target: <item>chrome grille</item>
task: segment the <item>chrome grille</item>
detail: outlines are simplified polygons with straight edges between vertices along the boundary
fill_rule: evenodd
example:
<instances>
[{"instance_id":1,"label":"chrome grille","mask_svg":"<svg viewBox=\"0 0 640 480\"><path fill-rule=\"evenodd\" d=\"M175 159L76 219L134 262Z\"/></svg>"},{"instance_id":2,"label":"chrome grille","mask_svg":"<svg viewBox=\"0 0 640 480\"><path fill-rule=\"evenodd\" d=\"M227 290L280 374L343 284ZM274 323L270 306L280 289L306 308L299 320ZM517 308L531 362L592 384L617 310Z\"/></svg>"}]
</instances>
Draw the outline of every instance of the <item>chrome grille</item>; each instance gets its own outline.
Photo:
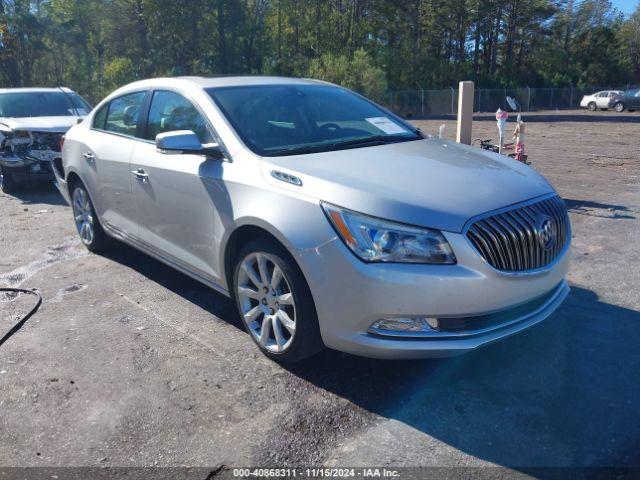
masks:
<instances>
[{"instance_id":1,"label":"chrome grille","mask_svg":"<svg viewBox=\"0 0 640 480\"><path fill-rule=\"evenodd\" d=\"M538 202L503 212L477 220L467 230L467 237L482 257L493 267L501 271L514 272L539 269L548 265L556 259L566 246L570 229L568 215L563 200L555 196ZM545 220L549 220L555 232L555 240L551 245L543 246L541 226L545 224Z\"/></svg>"}]
</instances>

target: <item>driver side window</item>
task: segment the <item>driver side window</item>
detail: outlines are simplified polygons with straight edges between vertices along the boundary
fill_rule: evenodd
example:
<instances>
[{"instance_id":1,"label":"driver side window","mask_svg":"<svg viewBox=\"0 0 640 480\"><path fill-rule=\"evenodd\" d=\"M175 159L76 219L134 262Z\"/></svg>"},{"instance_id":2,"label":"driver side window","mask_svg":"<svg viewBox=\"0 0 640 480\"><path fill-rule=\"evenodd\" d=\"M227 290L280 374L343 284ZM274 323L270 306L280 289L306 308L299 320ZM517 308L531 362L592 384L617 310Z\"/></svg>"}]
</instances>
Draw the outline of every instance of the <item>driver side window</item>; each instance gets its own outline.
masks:
<instances>
[{"instance_id":1,"label":"driver side window","mask_svg":"<svg viewBox=\"0 0 640 480\"><path fill-rule=\"evenodd\" d=\"M165 132L183 130L189 130L194 132L198 137L202 144L214 143L214 139L202 114L194 107L192 103L182 96L176 93L169 91L155 91L151 103L146 131L145 138L149 140L155 141L157 135Z\"/></svg>"},{"instance_id":2,"label":"driver side window","mask_svg":"<svg viewBox=\"0 0 640 480\"><path fill-rule=\"evenodd\" d=\"M137 92L116 98L110 102L104 130L134 137L136 135L137 125L140 113L142 103L147 92Z\"/></svg>"}]
</instances>

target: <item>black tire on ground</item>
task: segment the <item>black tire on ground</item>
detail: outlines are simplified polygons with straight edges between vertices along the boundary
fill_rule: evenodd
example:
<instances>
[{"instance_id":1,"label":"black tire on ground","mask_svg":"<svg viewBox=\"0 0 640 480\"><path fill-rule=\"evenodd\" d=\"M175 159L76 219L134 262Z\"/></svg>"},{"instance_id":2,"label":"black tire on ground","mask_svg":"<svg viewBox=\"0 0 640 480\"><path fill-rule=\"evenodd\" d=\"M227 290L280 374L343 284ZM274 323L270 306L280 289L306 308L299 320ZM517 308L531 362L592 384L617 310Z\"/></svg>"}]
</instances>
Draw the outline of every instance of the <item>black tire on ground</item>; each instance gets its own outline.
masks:
<instances>
[{"instance_id":1,"label":"black tire on ground","mask_svg":"<svg viewBox=\"0 0 640 480\"><path fill-rule=\"evenodd\" d=\"M75 199L76 191L80 189L84 191L88 199L92 217L93 217L93 238L89 244L83 240L81 241L89 251L96 253L102 252L108 250L111 246L113 242L112 238L105 233L101 225L98 217L96 213L90 196L84 185L81 181L77 180L70 187L72 206L72 210L74 217L74 224L75 222L75 210L73 204Z\"/></svg>"},{"instance_id":2,"label":"black tire on ground","mask_svg":"<svg viewBox=\"0 0 640 480\"><path fill-rule=\"evenodd\" d=\"M624 111L625 107L623 103L621 102L617 102L614 106L614 110L619 113Z\"/></svg>"},{"instance_id":3,"label":"black tire on ground","mask_svg":"<svg viewBox=\"0 0 640 480\"><path fill-rule=\"evenodd\" d=\"M13 177L9 171L1 166L0 167L0 190L4 193L8 194L12 194L18 191L21 185Z\"/></svg>"},{"instance_id":4,"label":"black tire on ground","mask_svg":"<svg viewBox=\"0 0 640 480\"><path fill-rule=\"evenodd\" d=\"M635 112L635 109L628 109L628 112L632 112L631 113Z\"/></svg>"},{"instance_id":5,"label":"black tire on ground","mask_svg":"<svg viewBox=\"0 0 640 480\"><path fill-rule=\"evenodd\" d=\"M317 354L325 348L321 338L317 315L314 302L308 284L296 262L284 247L274 240L265 238L253 240L244 245L237 254L234 261L233 282L231 287L241 320L245 329L253 341L267 357L281 363L292 363L300 361ZM296 327L292 342L284 352L278 353L267 350L255 339L243 317L241 302L238 294L239 274L243 260L253 253L266 253L272 258L283 273L289 285L295 305L295 317Z\"/></svg>"},{"instance_id":6,"label":"black tire on ground","mask_svg":"<svg viewBox=\"0 0 640 480\"><path fill-rule=\"evenodd\" d=\"M591 111L595 111L597 108L597 106L595 102L590 102L587 106L588 110Z\"/></svg>"}]
</instances>

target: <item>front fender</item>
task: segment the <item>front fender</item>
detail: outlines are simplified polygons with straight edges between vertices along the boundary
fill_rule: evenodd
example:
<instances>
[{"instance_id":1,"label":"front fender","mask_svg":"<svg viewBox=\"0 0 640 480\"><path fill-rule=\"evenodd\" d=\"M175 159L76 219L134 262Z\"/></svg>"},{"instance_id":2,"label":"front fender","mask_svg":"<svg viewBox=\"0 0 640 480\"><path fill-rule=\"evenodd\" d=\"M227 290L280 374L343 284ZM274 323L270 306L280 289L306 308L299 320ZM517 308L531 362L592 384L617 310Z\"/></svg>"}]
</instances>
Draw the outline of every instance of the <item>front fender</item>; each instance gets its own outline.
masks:
<instances>
[{"instance_id":1,"label":"front fender","mask_svg":"<svg viewBox=\"0 0 640 480\"><path fill-rule=\"evenodd\" d=\"M274 237L283 245L296 261L306 278L307 274L301 260L305 252L312 250L333 239L336 235L326 218L317 199L284 191L274 190L263 190L257 191L253 188L245 188L237 186L245 191L234 193L231 198L240 199L233 204L233 219L225 230L218 249L218 258L225 259L226 253L230 247L229 241L237 230L245 226L257 227L265 231ZM227 272L223 270L221 278L226 282ZM225 269L225 263L221 260L220 265Z\"/></svg>"}]
</instances>

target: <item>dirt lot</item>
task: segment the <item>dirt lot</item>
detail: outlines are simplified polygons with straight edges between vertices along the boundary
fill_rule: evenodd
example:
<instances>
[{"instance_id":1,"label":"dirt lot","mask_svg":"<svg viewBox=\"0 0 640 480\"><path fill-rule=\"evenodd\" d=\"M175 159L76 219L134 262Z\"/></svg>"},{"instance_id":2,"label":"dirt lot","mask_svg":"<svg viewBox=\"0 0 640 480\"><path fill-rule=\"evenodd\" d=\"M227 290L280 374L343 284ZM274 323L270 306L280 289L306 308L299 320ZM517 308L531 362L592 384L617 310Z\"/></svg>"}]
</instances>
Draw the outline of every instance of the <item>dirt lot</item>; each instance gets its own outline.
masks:
<instances>
[{"instance_id":1,"label":"dirt lot","mask_svg":"<svg viewBox=\"0 0 640 480\"><path fill-rule=\"evenodd\" d=\"M640 190L640 123L620 121L637 115L602 115L606 122L589 121L594 115L539 117L527 124L527 145L533 165L554 184L568 204L574 231L570 297L554 316L526 333L459 358L435 361L383 362L329 352L295 367L284 368L263 358L242 330L231 302L188 278L123 245L105 257L86 253L76 238L70 211L52 187L36 188L15 198L0 194L0 285L38 287L46 299L40 312L0 350L0 466L152 466L343 465L504 466L521 470L525 467L640 466ZM10 302L0 302L0 328L6 331L17 313L29 307L26 299ZM495 138L495 122L490 119L474 123L474 137ZM440 120L415 122L426 132L437 132ZM455 123L446 121L449 138L455 134Z\"/></svg>"}]
</instances>

